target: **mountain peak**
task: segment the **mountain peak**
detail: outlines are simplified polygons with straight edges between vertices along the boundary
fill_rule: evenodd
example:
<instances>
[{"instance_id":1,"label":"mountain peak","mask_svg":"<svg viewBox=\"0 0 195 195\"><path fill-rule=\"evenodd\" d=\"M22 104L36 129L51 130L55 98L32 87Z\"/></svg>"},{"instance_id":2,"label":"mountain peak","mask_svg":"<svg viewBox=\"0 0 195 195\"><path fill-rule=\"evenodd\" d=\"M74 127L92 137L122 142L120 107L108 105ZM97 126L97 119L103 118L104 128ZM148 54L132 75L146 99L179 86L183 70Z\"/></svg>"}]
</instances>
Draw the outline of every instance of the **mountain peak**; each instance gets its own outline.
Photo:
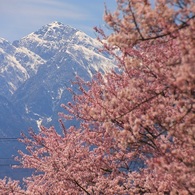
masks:
<instances>
[{"instance_id":1,"label":"mountain peak","mask_svg":"<svg viewBox=\"0 0 195 195\"><path fill-rule=\"evenodd\" d=\"M11 43L7 40L1 37L0 38L0 45L7 44L5 45L10 45Z\"/></svg>"},{"instance_id":2,"label":"mountain peak","mask_svg":"<svg viewBox=\"0 0 195 195\"><path fill-rule=\"evenodd\" d=\"M0 43L7 42L9 42L7 40L1 37L0 38Z\"/></svg>"},{"instance_id":3,"label":"mountain peak","mask_svg":"<svg viewBox=\"0 0 195 195\"><path fill-rule=\"evenodd\" d=\"M53 28L59 28L63 26L64 26L64 24L60 22L56 21L55 21L53 22L52 22L46 25L47 26Z\"/></svg>"},{"instance_id":4,"label":"mountain peak","mask_svg":"<svg viewBox=\"0 0 195 195\"><path fill-rule=\"evenodd\" d=\"M43 26L38 30L37 31L30 34L20 40L16 41L13 42L13 45L17 47L25 47L31 51L37 54L42 58L44 59L48 59L56 53L60 49L61 45L66 45L71 39L75 33L80 31L70 26L62 24L62 23L55 21L54 22L47 24Z\"/></svg>"},{"instance_id":5,"label":"mountain peak","mask_svg":"<svg viewBox=\"0 0 195 195\"><path fill-rule=\"evenodd\" d=\"M42 35L44 37L53 36L55 37L60 35L61 37L62 35L63 34L67 34L65 35L75 33L77 30L78 32L78 30L68 25L64 25L63 23L56 21L50 23L46 25L45 25L40 29L33 34Z\"/></svg>"}]
</instances>

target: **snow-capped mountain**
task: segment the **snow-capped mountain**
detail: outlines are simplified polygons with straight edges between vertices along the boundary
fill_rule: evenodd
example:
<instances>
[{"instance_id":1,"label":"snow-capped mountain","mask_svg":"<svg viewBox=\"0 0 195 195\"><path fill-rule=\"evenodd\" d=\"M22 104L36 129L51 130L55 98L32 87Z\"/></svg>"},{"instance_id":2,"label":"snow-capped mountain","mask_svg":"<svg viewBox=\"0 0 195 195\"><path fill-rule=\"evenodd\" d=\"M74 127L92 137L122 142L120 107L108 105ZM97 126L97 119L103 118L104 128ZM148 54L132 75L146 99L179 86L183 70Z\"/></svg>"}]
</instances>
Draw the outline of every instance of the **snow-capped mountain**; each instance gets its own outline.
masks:
<instances>
[{"instance_id":1,"label":"snow-capped mountain","mask_svg":"<svg viewBox=\"0 0 195 195\"><path fill-rule=\"evenodd\" d=\"M12 95L15 90L19 87L19 85L23 83L29 76L26 70L16 59L14 55L16 49L15 48L12 44L5 40L1 38L0 41L0 70L1 90L1 94L9 97L10 96Z\"/></svg>"},{"instance_id":2,"label":"snow-capped mountain","mask_svg":"<svg viewBox=\"0 0 195 195\"><path fill-rule=\"evenodd\" d=\"M0 83L1 81L0 95L4 95L5 97L10 98L12 94L16 91L17 88L29 78L36 73L38 68L41 64L45 63L45 61L37 55L33 53L25 48L17 48L3 38L0 38Z\"/></svg>"},{"instance_id":3,"label":"snow-capped mountain","mask_svg":"<svg viewBox=\"0 0 195 195\"><path fill-rule=\"evenodd\" d=\"M44 26L39 30L28 35L20 40L12 42L17 47L24 47L33 52L37 54L41 57L46 60L50 60L57 55L62 55L66 53L70 54L76 60L81 64L88 67L88 72L91 73L91 69L98 71L101 69L104 71L110 67L110 61L106 66L104 63L96 64L97 59L102 61L109 60L97 51L101 48L100 42L90 37L84 33L74 28L67 25L63 25L62 23L58 22L54 22ZM88 64L80 59L81 55L89 62L93 62Z\"/></svg>"},{"instance_id":4,"label":"snow-capped mountain","mask_svg":"<svg viewBox=\"0 0 195 195\"><path fill-rule=\"evenodd\" d=\"M15 46L24 47L32 51L40 56L44 59L51 59L58 51L59 53L59 48L60 48L68 44L68 43L71 39L72 35L77 31L76 29L62 24L58 22L54 22L52 23L44 26L40 29L37 31L32 33L27 36L22 38L21 40L15 41L13 43Z\"/></svg>"},{"instance_id":5,"label":"snow-capped mountain","mask_svg":"<svg viewBox=\"0 0 195 195\"><path fill-rule=\"evenodd\" d=\"M12 43L4 39L0 38L0 110L0 128L1 136L6 137L18 137L20 130L27 131L31 126L37 131L40 124L58 126L58 112L63 111L60 105L72 100L71 94L65 89L68 87L76 87L71 85L71 81L74 81L76 74L86 80L90 80L93 74L97 72L101 72L104 73L114 66L112 60L107 56L99 52L101 45L97 40L90 37L83 32L71 27L58 22L54 22L44 26L37 31L30 34L23 38ZM0 150L0 157L5 155L5 150L3 154ZM10 155L12 150L7 149ZM65 124L69 126L74 124Z\"/></svg>"},{"instance_id":6,"label":"snow-capped mountain","mask_svg":"<svg viewBox=\"0 0 195 195\"><path fill-rule=\"evenodd\" d=\"M40 125L40 121L51 121L51 118L57 118L57 114L60 109L60 103L66 103L66 100L70 100L70 95L65 88L70 85L75 76L78 75L88 81L94 73L99 71L104 72L109 70L113 65L112 61L104 56L99 51L101 45L98 41L88 36L84 33L76 29L58 22L54 22L44 26L39 30L19 40L14 42L14 45L19 48L24 48L24 47L42 58L46 62L41 66L40 66L35 76L31 77L22 85L18 89L13 96L13 103L20 112L26 117L32 121L36 121L36 123ZM56 121L51 123L56 125Z\"/></svg>"}]
</instances>

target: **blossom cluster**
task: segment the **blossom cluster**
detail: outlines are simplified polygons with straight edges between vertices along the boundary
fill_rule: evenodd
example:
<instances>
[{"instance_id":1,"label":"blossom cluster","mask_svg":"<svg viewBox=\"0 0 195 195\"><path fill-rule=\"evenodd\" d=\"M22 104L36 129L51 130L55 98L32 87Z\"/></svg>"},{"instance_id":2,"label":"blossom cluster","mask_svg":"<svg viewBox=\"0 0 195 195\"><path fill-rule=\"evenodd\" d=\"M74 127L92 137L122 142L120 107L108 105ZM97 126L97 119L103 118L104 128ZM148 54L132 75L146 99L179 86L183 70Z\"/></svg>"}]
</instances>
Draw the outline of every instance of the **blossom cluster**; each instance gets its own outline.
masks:
<instances>
[{"instance_id":1,"label":"blossom cluster","mask_svg":"<svg viewBox=\"0 0 195 195\"><path fill-rule=\"evenodd\" d=\"M26 190L21 190L17 182L5 179L0 181L0 193L18 194L85 194L89 195L104 194L110 195L139 194L195 194L195 75L195 4L193 0L156 0L154 5L148 0L117 0L117 12L111 13L106 10L104 18L107 24L114 32L107 37L101 29L96 29L107 41L102 41L105 50L115 57L118 67L103 75L99 73L95 75L92 81L86 82L77 77L75 83L80 91L78 94L71 90L75 101L62 106L68 111L69 115L59 114L67 120L79 119L80 124L79 128L73 127L66 129L62 123L63 134L58 134L54 127L46 128L41 126L40 133L30 132L31 138L25 137L21 140L26 145L27 153L21 151L18 159L24 168L32 168L36 170L35 174L25 180Z\"/></svg>"}]
</instances>

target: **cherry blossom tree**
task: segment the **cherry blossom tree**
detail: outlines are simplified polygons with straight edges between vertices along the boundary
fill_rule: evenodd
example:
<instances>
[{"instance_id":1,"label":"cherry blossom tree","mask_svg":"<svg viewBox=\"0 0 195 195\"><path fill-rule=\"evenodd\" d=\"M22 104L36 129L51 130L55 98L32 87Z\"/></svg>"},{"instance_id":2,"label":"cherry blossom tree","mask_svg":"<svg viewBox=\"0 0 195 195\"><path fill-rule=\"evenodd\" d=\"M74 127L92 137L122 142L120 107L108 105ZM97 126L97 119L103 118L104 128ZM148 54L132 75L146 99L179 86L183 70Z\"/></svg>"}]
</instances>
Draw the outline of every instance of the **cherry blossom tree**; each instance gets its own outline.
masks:
<instances>
[{"instance_id":1,"label":"cherry blossom tree","mask_svg":"<svg viewBox=\"0 0 195 195\"><path fill-rule=\"evenodd\" d=\"M39 134L30 131L31 139L23 135L22 141L26 145L27 153L21 152L18 158L24 168L35 168L35 174L25 180L26 186L25 194L111 194L195 194L195 66L195 0L157 0L152 3L146 0L117 0L117 10L113 14L106 10L104 18L108 26L112 30L112 34L107 37L101 29L95 29L102 36L101 40L105 49L116 59L117 67L105 75L99 74L95 75L92 81L86 82L78 77L74 83L80 90L79 94L69 89L74 98L74 102L62 106L68 111L70 115L61 114L59 115L67 120L79 119L80 127L65 128L61 121L62 134L58 133L54 127L46 128L41 126ZM2 189L7 190L9 185L15 191L21 190L16 182L3 180L0 184Z\"/></svg>"},{"instance_id":2,"label":"cherry blossom tree","mask_svg":"<svg viewBox=\"0 0 195 195\"><path fill-rule=\"evenodd\" d=\"M25 194L25 191L21 189L21 187L19 185L19 181L13 181L10 179L5 178L2 180L0 180L0 194L5 195L9 194L10 195L20 195Z\"/></svg>"}]
</instances>

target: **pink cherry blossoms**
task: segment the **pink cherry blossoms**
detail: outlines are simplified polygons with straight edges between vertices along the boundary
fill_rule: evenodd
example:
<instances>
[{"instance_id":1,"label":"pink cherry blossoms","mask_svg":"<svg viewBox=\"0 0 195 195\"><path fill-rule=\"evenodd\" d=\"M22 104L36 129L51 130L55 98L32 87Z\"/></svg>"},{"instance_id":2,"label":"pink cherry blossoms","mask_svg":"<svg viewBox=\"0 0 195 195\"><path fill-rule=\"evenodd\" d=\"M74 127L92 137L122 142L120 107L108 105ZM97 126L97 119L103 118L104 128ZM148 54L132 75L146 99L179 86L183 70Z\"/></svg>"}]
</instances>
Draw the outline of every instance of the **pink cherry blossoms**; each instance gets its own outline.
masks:
<instances>
[{"instance_id":1,"label":"pink cherry blossoms","mask_svg":"<svg viewBox=\"0 0 195 195\"><path fill-rule=\"evenodd\" d=\"M62 125L63 134L58 134L54 127L49 128L41 127L39 134L30 131L31 138L24 136L21 140L26 146L27 152L20 152L18 159L21 163L23 168L32 168L36 170L34 175L24 179L26 187L22 190L19 186L18 182L4 179L0 181L0 194L81 194L93 195L158 194L195 194L195 0L158 0L154 1L144 0L117 0L117 12L111 13L106 10L104 18L106 23L112 30L112 34L106 36L101 29L96 29L100 36L105 50L115 57L118 67L104 75L100 74L95 75L92 81L86 82L80 78L76 78L75 86L77 85L81 93L77 94L70 89L75 101L62 106L68 111L69 115L61 114L59 115L69 121L76 117L80 122L79 128L71 127L67 129Z\"/></svg>"}]
</instances>

